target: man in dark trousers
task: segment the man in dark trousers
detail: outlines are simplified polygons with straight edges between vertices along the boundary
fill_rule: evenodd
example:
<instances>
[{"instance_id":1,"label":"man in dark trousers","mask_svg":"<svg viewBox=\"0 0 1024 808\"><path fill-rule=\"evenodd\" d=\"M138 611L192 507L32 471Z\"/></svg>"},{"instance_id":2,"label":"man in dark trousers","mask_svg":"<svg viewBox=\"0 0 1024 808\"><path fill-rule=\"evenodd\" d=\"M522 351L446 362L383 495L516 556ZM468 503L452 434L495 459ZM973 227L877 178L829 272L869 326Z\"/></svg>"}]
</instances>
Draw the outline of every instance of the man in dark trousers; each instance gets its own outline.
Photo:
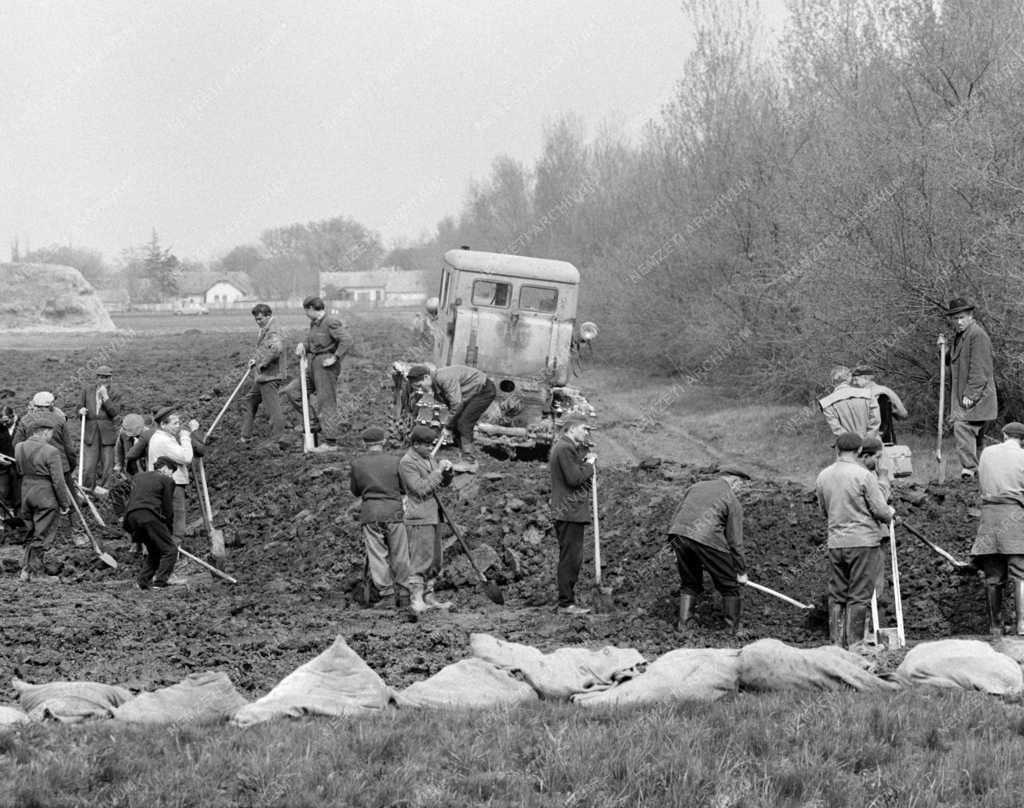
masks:
<instances>
[{"instance_id":1,"label":"man in dark trousers","mask_svg":"<svg viewBox=\"0 0 1024 808\"><path fill-rule=\"evenodd\" d=\"M496 386L480 369L461 365L455 365L439 368L433 371L423 365L415 365L407 372L407 377L413 388L430 395L448 408L449 414L445 429L454 439L461 451L461 465L455 467L455 471L476 471L478 467L474 449L474 428L496 397Z\"/></svg>"},{"instance_id":2,"label":"man in dark trousers","mask_svg":"<svg viewBox=\"0 0 1024 808\"><path fill-rule=\"evenodd\" d=\"M745 474L727 469L721 478L696 483L689 488L674 515L668 533L676 558L681 584L677 630L684 635L689 631L693 607L703 591L703 574L706 569L722 599L722 609L728 629L735 636L740 632L741 599L739 587L747 582L743 543L743 510L735 492L740 488Z\"/></svg>"},{"instance_id":3,"label":"man in dark trousers","mask_svg":"<svg viewBox=\"0 0 1024 808\"><path fill-rule=\"evenodd\" d=\"M27 582L44 572L44 556L59 525L60 517L68 514L72 505L59 450L50 443L58 421L55 413L38 411L26 415L21 422L28 437L15 446L15 457L22 484L21 516L31 527L25 544L20 579Z\"/></svg>"},{"instance_id":4,"label":"man in dark trousers","mask_svg":"<svg viewBox=\"0 0 1024 808\"><path fill-rule=\"evenodd\" d=\"M160 456L153 465L153 471L141 471L134 477L124 519L124 529L131 534L133 542L144 545L147 551L143 569L137 580L138 587L144 590L154 587L167 587L178 556L177 546L172 535L175 485L173 476L179 464L167 456Z\"/></svg>"},{"instance_id":5,"label":"man in dark trousers","mask_svg":"<svg viewBox=\"0 0 1024 808\"><path fill-rule=\"evenodd\" d=\"M955 333L947 360L951 366L950 410L948 420L952 425L961 467L961 479L973 480L977 472L978 457L983 441L983 432L988 422L994 420L999 412L995 385L991 343L986 331L974 320L974 306L962 297L950 301L946 314L954 323Z\"/></svg>"},{"instance_id":6,"label":"man in dark trousers","mask_svg":"<svg viewBox=\"0 0 1024 808\"><path fill-rule=\"evenodd\" d=\"M581 416L569 416L563 422L563 433L551 449L549 464L551 479L551 513L559 546L559 559L557 571L558 599L558 612L567 615L586 615L590 610L576 605L574 591L581 567L584 526L592 521L591 481L594 475L596 456L587 446L589 422Z\"/></svg>"},{"instance_id":7,"label":"man in dark trousers","mask_svg":"<svg viewBox=\"0 0 1024 808\"><path fill-rule=\"evenodd\" d=\"M96 370L96 382L83 388L78 403L78 411L81 418L81 427L84 431L83 474L82 485L87 489L93 489L97 484L109 488L112 484L112 474L114 462L114 448L118 428L116 422L121 413L120 397L111 386L112 370L109 366L101 365Z\"/></svg>"},{"instance_id":8,"label":"man in dark trousers","mask_svg":"<svg viewBox=\"0 0 1024 808\"><path fill-rule=\"evenodd\" d=\"M0 498L6 506L16 513L20 507L21 483L14 460L15 452L13 437L17 427L19 419L13 407L9 405L0 406L0 453L9 459L0 458Z\"/></svg>"},{"instance_id":9,"label":"man in dark trousers","mask_svg":"<svg viewBox=\"0 0 1024 808\"><path fill-rule=\"evenodd\" d=\"M314 451L323 452L338 450L337 440L341 426L337 409L337 386L342 360L352 349L352 341L343 323L337 316L327 313L324 301L319 297L307 297L303 303L303 310L310 322L309 330L305 341L298 344L295 351L297 356L306 356L308 360L308 370L309 394L315 393L316 407L310 410L311 430L319 433L320 442ZM301 379L295 379L280 392L298 413L302 413Z\"/></svg>"},{"instance_id":10,"label":"man in dark trousers","mask_svg":"<svg viewBox=\"0 0 1024 808\"><path fill-rule=\"evenodd\" d=\"M397 608L402 609L410 607L410 571L409 550L404 522L403 489L399 471L399 457L383 452L387 433L379 427L369 427L361 435L367 452L352 461L350 488L352 494L361 499L359 519L371 578L379 594L384 598L395 592Z\"/></svg>"},{"instance_id":11,"label":"man in dark trousers","mask_svg":"<svg viewBox=\"0 0 1024 808\"><path fill-rule=\"evenodd\" d=\"M252 386L245 398L242 414L241 443L248 443L252 438L255 415L262 403L271 424L270 440L278 442L283 449L287 444L283 439L284 431L284 419L279 398L279 388L286 375L286 354L284 348L284 336L274 319L271 307L260 302L252 308L251 312L259 328L254 355L249 364L255 374Z\"/></svg>"}]
</instances>

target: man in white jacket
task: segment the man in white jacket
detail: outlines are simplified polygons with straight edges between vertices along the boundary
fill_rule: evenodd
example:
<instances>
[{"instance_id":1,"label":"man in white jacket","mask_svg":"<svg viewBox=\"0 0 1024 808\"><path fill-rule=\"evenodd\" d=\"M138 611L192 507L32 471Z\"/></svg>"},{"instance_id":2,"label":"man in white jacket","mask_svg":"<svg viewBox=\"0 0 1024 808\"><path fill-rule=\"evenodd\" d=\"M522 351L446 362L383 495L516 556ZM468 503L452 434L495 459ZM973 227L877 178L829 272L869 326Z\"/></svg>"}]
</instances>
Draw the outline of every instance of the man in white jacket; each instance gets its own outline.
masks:
<instances>
[{"instance_id":1,"label":"man in white jacket","mask_svg":"<svg viewBox=\"0 0 1024 808\"><path fill-rule=\"evenodd\" d=\"M185 491L189 481L188 469L195 455L192 440L192 433L199 429L199 423L194 419L189 421L187 427L182 427L179 414L173 407L165 407L155 413L154 419L158 427L149 440L147 455L147 469L153 471L157 458L166 457L176 462L178 466L172 477L175 486L173 500L173 525L172 532L175 543L180 545L185 536L186 514Z\"/></svg>"}]
</instances>

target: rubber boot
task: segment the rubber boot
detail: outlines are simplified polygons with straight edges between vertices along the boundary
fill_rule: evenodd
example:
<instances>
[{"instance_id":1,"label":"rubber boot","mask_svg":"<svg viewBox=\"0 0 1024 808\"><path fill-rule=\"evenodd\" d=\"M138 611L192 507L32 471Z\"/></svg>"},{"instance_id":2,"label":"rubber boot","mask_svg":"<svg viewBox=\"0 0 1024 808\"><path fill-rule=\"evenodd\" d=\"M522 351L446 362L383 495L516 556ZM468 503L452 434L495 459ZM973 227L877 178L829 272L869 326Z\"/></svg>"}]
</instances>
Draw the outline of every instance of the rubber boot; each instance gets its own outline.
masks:
<instances>
[{"instance_id":1,"label":"rubber boot","mask_svg":"<svg viewBox=\"0 0 1024 808\"><path fill-rule=\"evenodd\" d=\"M847 605L847 636L850 650L863 646L864 627L867 619L869 606L866 604L859 603Z\"/></svg>"},{"instance_id":2,"label":"rubber boot","mask_svg":"<svg viewBox=\"0 0 1024 808\"><path fill-rule=\"evenodd\" d=\"M841 647L845 647L846 640L845 635L846 610L843 604L840 604L829 601L829 640L831 644Z\"/></svg>"},{"instance_id":3,"label":"rubber boot","mask_svg":"<svg viewBox=\"0 0 1024 808\"><path fill-rule=\"evenodd\" d=\"M1003 610L1003 585L998 585L986 584L986 592L987 606L989 621L989 632L992 637L1001 637L1003 633L1003 622L1002 618ZM1018 606L1016 614L1020 615L1020 610Z\"/></svg>"},{"instance_id":4,"label":"rubber boot","mask_svg":"<svg viewBox=\"0 0 1024 808\"><path fill-rule=\"evenodd\" d=\"M734 637L741 636L742 632L740 624L741 608L742 604L740 596L725 596L722 600L722 608L727 628L730 634Z\"/></svg>"},{"instance_id":5,"label":"rubber boot","mask_svg":"<svg viewBox=\"0 0 1024 808\"><path fill-rule=\"evenodd\" d=\"M685 636L690 630L691 613L697 597L691 595L681 594L679 599L678 616L676 627L677 632Z\"/></svg>"},{"instance_id":6,"label":"rubber boot","mask_svg":"<svg viewBox=\"0 0 1024 808\"><path fill-rule=\"evenodd\" d=\"M1024 580L1016 579L1014 581L1015 602L1016 632L1017 635L1024 635Z\"/></svg>"}]
</instances>

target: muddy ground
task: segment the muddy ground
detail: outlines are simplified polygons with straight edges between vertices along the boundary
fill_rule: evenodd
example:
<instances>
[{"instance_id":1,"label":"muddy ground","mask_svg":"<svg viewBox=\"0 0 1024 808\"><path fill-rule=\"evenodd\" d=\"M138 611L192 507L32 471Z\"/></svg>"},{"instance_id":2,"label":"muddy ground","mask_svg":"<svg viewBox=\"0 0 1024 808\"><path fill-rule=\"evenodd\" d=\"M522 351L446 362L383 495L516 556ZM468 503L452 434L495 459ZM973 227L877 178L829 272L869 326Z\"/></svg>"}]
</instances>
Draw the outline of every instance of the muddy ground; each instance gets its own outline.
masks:
<instances>
[{"instance_id":1,"label":"muddy ground","mask_svg":"<svg viewBox=\"0 0 1024 808\"><path fill-rule=\"evenodd\" d=\"M121 565L113 572L66 539L48 558L60 565L60 582L18 583L19 531L7 531L0 552L0 701L13 700L12 675L34 682L83 678L148 690L177 682L194 671L223 670L252 698L262 693L341 634L391 686L405 686L468 654L470 632L486 632L549 650L570 644L634 646L650 658L681 645L720 646L728 643L713 592L697 608L698 630L683 643L673 634L672 621L679 580L663 536L675 505L689 483L715 474L716 466L693 467L652 457L624 467L600 468L602 551L616 606L612 613L564 619L554 612L556 546L547 511L548 479L545 465L484 459L475 490L447 498L474 548L489 544L495 564L488 571L505 589L506 606L492 605L473 584L466 558L453 545L442 585L458 607L452 614L431 613L413 624L383 603L367 609L361 602L362 551L348 486L348 459L359 450L358 432L369 424L386 424L390 411L387 368L393 358L415 358L412 333L390 321L360 325L360 356L347 362L343 375L350 430L343 440L344 452L333 456L304 456L295 432L292 450L237 445L238 413L230 410L206 459L216 520L232 544L224 568L240 582L231 586L187 567L188 586L142 592L132 586L139 565L115 530L104 541ZM252 335L189 330L174 334L145 334L73 348L4 351L2 385L14 390L20 403L40 388L70 392L75 374L102 362L115 366L114 383L136 412L171 403L208 425L243 370ZM819 607L808 613L753 591L746 593L744 622L752 637L775 637L803 647L825 642L825 526L810 491L798 483L759 478L743 492L750 578ZM977 577L953 575L950 566L903 530L898 538L907 637L911 641L981 632L986 624L982 586ZM908 521L959 557L965 558L976 522L975 489L958 483L900 488L896 505ZM185 548L205 557L208 545L193 498L189 514L195 526ZM578 590L587 604L592 588L590 547ZM888 587L881 597L883 625L894 625Z\"/></svg>"}]
</instances>

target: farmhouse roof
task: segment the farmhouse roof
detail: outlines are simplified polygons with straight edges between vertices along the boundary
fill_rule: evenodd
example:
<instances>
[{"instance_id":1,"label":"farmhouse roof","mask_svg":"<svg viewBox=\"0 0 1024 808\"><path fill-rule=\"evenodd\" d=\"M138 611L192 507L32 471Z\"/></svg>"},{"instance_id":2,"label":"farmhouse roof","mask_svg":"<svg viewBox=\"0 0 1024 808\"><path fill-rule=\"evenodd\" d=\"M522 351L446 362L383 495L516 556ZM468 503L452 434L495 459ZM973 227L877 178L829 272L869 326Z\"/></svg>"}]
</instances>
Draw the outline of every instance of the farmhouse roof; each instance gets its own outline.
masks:
<instances>
[{"instance_id":1,"label":"farmhouse roof","mask_svg":"<svg viewBox=\"0 0 1024 808\"><path fill-rule=\"evenodd\" d=\"M247 296L254 293L253 283L246 272L189 272L180 275L178 285L182 295L203 295L218 282L228 283L236 287L242 294Z\"/></svg>"}]
</instances>

